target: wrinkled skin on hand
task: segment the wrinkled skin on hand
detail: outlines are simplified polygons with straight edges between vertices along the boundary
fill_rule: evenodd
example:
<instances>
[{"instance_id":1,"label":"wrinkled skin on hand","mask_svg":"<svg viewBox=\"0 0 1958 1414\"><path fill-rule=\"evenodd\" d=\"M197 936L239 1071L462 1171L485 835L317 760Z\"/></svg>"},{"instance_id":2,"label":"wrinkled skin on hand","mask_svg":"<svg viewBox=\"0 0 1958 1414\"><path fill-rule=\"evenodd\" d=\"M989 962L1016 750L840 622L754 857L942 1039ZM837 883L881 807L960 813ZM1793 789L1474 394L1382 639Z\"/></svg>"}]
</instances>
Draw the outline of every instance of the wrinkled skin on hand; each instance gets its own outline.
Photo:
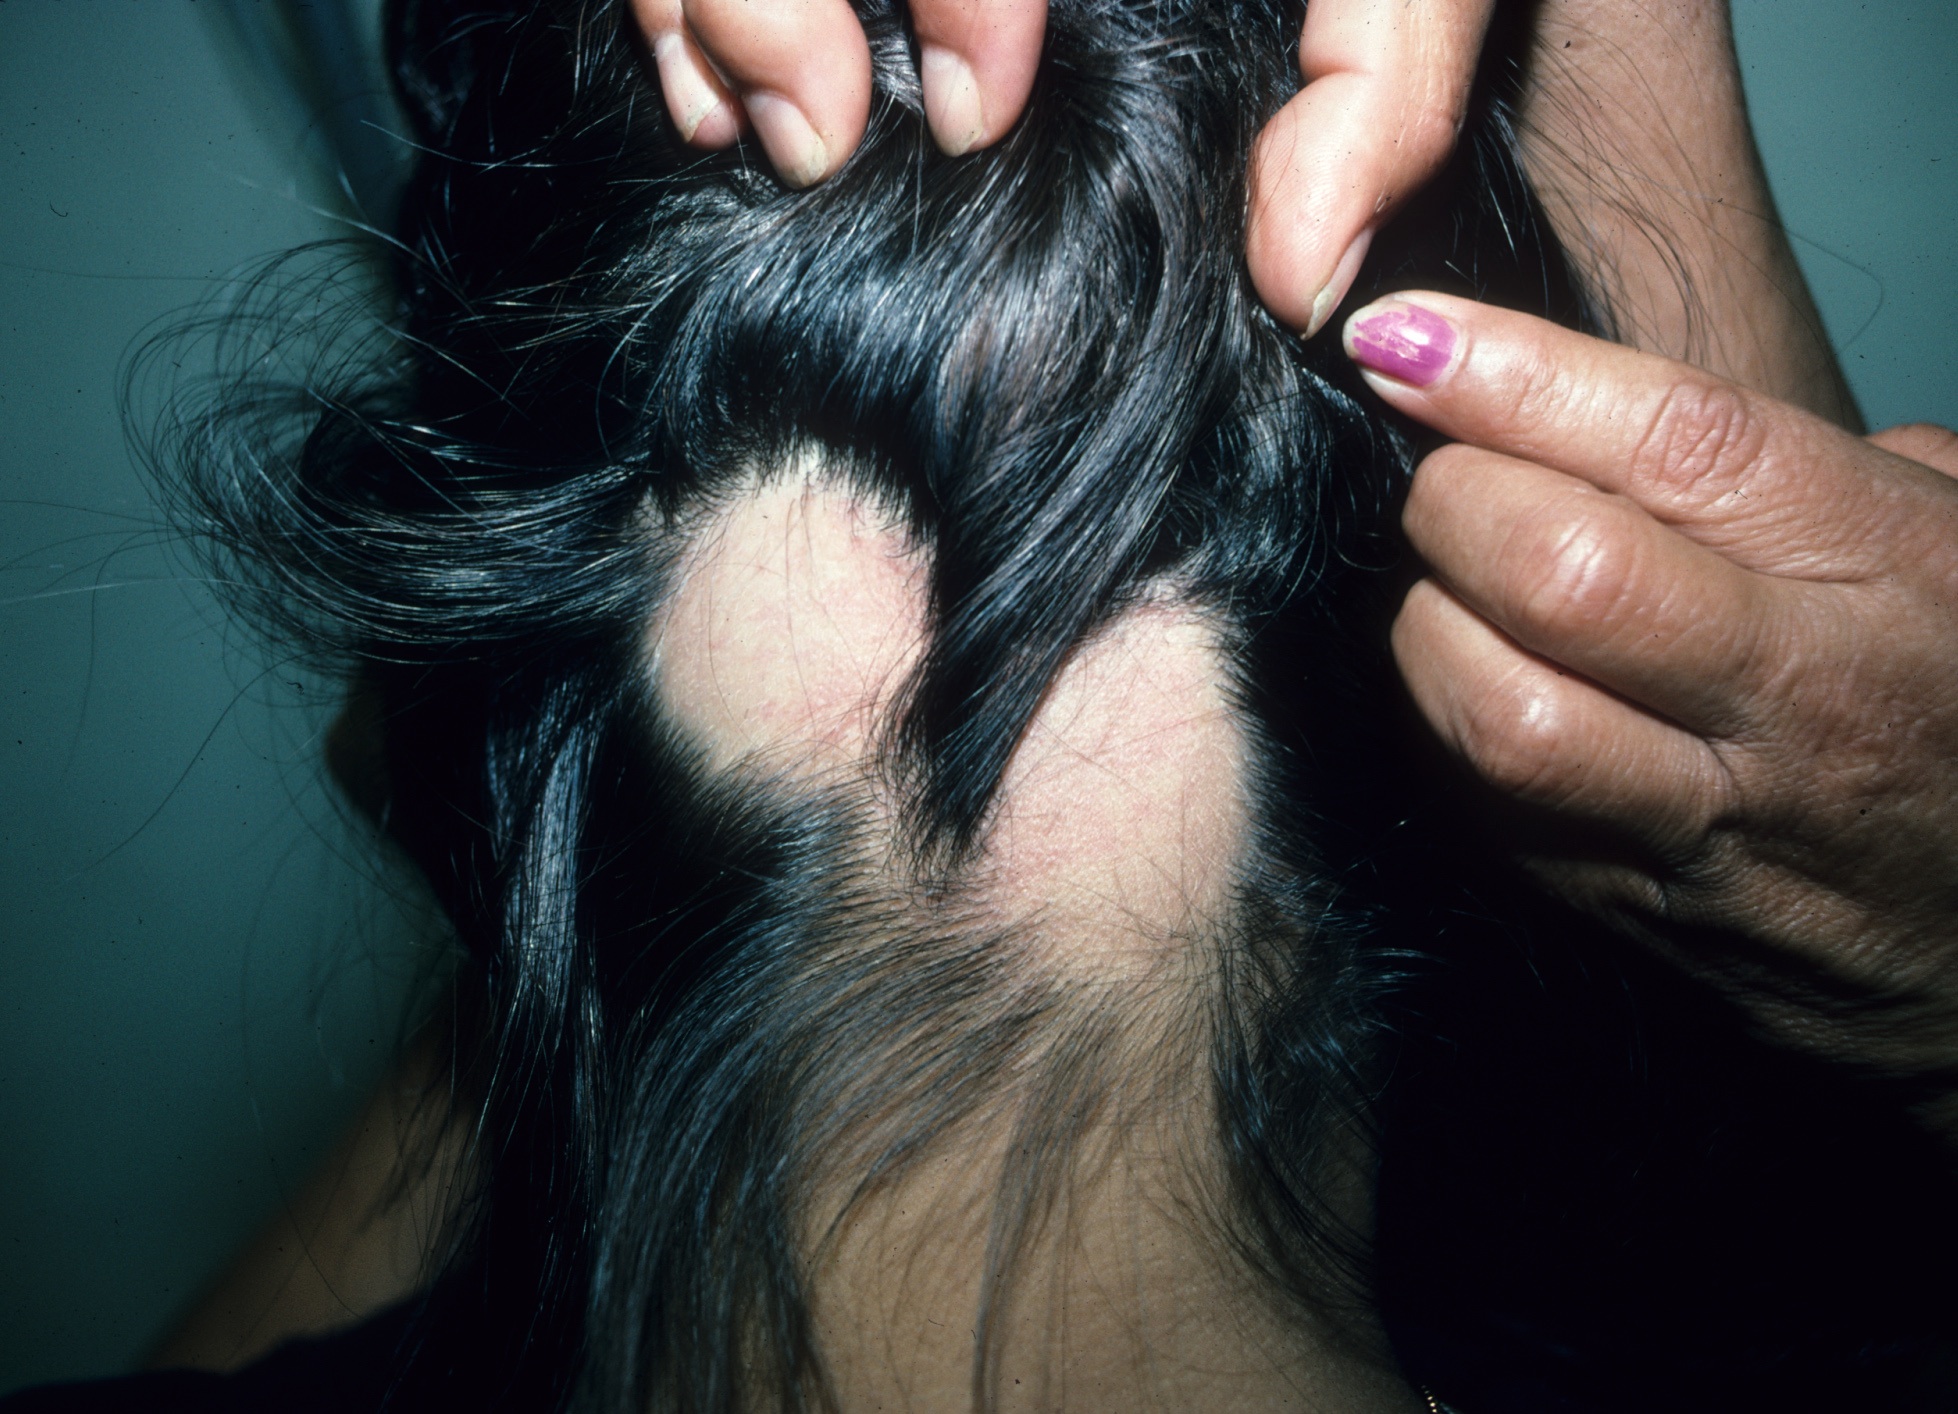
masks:
<instances>
[{"instance_id":1,"label":"wrinkled skin on hand","mask_svg":"<svg viewBox=\"0 0 1958 1414\"><path fill-rule=\"evenodd\" d=\"M1781 1040L1899 1075L1958 1074L1958 434L1919 425L1859 438L1815 416L1700 371L1466 301L1422 293L1356 313L1347 344L1363 362L1396 367L1368 348L1370 327L1395 328L1410 304L1447 321L1427 346L1446 351L1404 377L1367 375L1388 401L1462 442L1436 451L1419 466L1405 513L1406 532L1433 572L1413 588L1394 628L1393 647L1417 704L1446 743L1497 789L1560 823L1525 838L1525 861L1552 889L1657 943L1679 963L1733 995Z\"/></svg>"},{"instance_id":2,"label":"wrinkled skin on hand","mask_svg":"<svg viewBox=\"0 0 1958 1414\"><path fill-rule=\"evenodd\" d=\"M1375 378L1388 401L1460 441L1424 462L1407 508L1407 530L1435 573L1415 587L1395 628L1395 648L1414 697L1450 747L1542 823L1518 848L1548 886L1644 937L1737 998L1782 1040L1844 1060L1927 1078L1958 1066L1958 618L1958 437L1919 426L1856 439L1857 414L1773 210L1746 120L1724 0L1546 0L1530 9L1535 56L1523 94L1522 148L1560 236L1612 306L1626 344L1690 360L1712 374L1438 297L1416 297L1455 320L1460 339L1449 367L1428 386ZM1309 337L1331 320L1377 230L1452 154L1495 0L1313 0L1300 41L1301 92L1267 125L1254 155L1246 237L1249 272L1273 312ZM786 181L805 186L834 173L861 139L869 103L869 52L847 0L632 0L676 124L697 147L720 148L753 131ZM942 149L957 155L997 141L1025 107L1044 29L1045 0L912 0L928 120Z\"/></svg>"}]
</instances>

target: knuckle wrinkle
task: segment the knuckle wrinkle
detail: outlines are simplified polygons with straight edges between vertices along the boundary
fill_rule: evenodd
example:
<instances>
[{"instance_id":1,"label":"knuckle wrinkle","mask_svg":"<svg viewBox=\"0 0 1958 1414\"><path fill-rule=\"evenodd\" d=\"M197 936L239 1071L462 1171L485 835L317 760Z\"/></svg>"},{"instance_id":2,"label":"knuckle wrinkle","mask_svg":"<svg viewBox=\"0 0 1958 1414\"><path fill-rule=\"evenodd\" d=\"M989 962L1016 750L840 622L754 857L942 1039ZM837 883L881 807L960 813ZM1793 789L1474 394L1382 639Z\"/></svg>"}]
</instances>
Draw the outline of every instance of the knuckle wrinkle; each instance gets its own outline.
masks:
<instances>
[{"instance_id":1,"label":"knuckle wrinkle","mask_svg":"<svg viewBox=\"0 0 1958 1414\"><path fill-rule=\"evenodd\" d=\"M1534 528L1534 545L1515 559L1535 568L1525 581L1517 609L1526 621L1553 635L1580 634L1589 637L1610 633L1621 621L1633 600L1638 574L1636 556L1606 517L1602 498L1590 498L1600 504L1580 506L1574 518L1568 508L1551 523Z\"/></svg>"},{"instance_id":2,"label":"knuckle wrinkle","mask_svg":"<svg viewBox=\"0 0 1958 1414\"><path fill-rule=\"evenodd\" d=\"M1513 678L1467 705L1455 722L1459 749L1472 766L1492 785L1511 796L1553 805L1567 793L1568 762L1562 749L1564 722L1547 694Z\"/></svg>"},{"instance_id":3,"label":"knuckle wrinkle","mask_svg":"<svg viewBox=\"0 0 1958 1414\"><path fill-rule=\"evenodd\" d=\"M1675 384L1662 395L1634 444L1628 469L1636 484L1671 502L1695 505L1705 504L1730 491L1763 452L1766 431L1740 390L1724 384L1693 380Z\"/></svg>"}]
</instances>

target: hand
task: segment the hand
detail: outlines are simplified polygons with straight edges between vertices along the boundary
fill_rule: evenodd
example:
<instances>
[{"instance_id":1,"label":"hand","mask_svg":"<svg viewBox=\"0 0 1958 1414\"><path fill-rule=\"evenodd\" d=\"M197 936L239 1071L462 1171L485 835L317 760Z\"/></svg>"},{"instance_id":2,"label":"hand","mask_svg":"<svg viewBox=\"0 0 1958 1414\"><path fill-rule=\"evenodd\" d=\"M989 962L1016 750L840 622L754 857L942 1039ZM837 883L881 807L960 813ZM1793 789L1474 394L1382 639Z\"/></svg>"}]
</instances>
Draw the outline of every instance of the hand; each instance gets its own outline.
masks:
<instances>
[{"instance_id":1,"label":"hand","mask_svg":"<svg viewBox=\"0 0 1958 1414\"><path fill-rule=\"evenodd\" d=\"M1542 0L1530 10L1532 50L1518 119L1523 155L1557 232L1617 316L1620 336L1637 346L1683 358L1853 426L1856 413L1774 210L1751 139L1724 0L1678 0L1659 8L1612 0ZM1375 230L1449 158L1462 120L1495 0L1312 0L1298 54L1305 86L1266 127L1254 155L1247 227L1247 262L1261 297L1278 316L1310 335L1326 324L1353 281ZM871 69L864 33L846 0L633 0L634 13L656 58L667 107L684 138L702 149L724 148L752 127L783 179L805 186L832 174L858 145L868 118ZM1018 119L1030 92L1044 30L1046 0L912 0L927 118L940 147L955 155L994 143Z\"/></svg>"},{"instance_id":2,"label":"hand","mask_svg":"<svg viewBox=\"0 0 1958 1414\"><path fill-rule=\"evenodd\" d=\"M635 16L655 56L669 113L685 140L708 150L726 147L751 124L779 175L794 186L808 186L832 174L857 147L868 121L872 64L864 32L846 0L632 0ZM920 48L920 75L927 118L939 147L954 156L990 144L1006 133L1025 106L1037 67L1046 17L1045 0L912 0L910 11Z\"/></svg>"},{"instance_id":3,"label":"hand","mask_svg":"<svg viewBox=\"0 0 1958 1414\"><path fill-rule=\"evenodd\" d=\"M1464 444L1445 447L1419 465L1404 516L1407 533L1434 573L1410 592L1393 630L1394 651L1417 704L1445 742L1489 782L1557 823L1526 846L1526 863L1556 891L1654 941L1681 964L1727 990L1782 1039L1832 1057L1951 1084L1958 1075L1958 479L1958 434L1921 426L1861 439L1807 413L1691 368L1470 302L1424 293L1370 305L1347 323L1346 346L1387 401Z\"/></svg>"},{"instance_id":4,"label":"hand","mask_svg":"<svg viewBox=\"0 0 1958 1414\"><path fill-rule=\"evenodd\" d=\"M1455 144L1494 0L1314 0L1303 28L1299 63L1309 85L1278 114L1258 143L1248 237L1255 283L1275 313L1314 333L1350 284L1375 227L1443 164ZM832 174L858 145L867 122L871 80L869 47L846 0L635 0L633 12L653 51L670 115L686 141L708 150L728 146L751 126L783 180L804 187ZM990 145L1016 122L1030 93L1045 25L1046 0L911 0L927 118L939 147L955 155Z\"/></svg>"}]
</instances>

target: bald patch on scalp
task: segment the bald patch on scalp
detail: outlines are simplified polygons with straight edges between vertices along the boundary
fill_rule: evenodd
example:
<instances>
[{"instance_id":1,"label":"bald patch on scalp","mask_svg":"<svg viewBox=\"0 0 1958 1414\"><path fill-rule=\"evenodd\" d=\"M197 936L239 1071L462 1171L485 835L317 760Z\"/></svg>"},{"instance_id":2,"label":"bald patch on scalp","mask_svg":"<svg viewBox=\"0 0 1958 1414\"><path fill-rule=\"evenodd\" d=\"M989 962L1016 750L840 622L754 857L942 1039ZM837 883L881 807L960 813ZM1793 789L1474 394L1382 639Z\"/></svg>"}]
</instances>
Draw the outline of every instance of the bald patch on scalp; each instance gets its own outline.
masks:
<instances>
[{"instance_id":1,"label":"bald patch on scalp","mask_svg":"<svg viewBox=\"0 0 1958 1414\"><path fill-rule=\"evenodd\" d=\"M820 880L848 902L839 914L811 914L795 966L836 1011L804 1022L821 1041L802 1124L834 1124L798 1172L793 1213L825 1369L841 1408L972 1409L975 1353L988 1351L996 1406L1030 1414L1124 1387L1142 1370L1159 1398L1110 1406L1204 1409L1361 1405L1331 1384L1295 1311L1275 1315L1199 1215L1213 1209L1216 1135L1204 1016L1249 831L1248 738L1234 702L1221 621L1165 584L1154 587L1071 651L1015 743L974 852L953 879L917 877L890 757L894 721L930 636L930 557L877 502L810 460L745 484L675 532L686 539L649 637L653 692L665 722L698 750L709 772L785 806L841 798L851 846ZM950 981L942 1008L914 994L919 979ZM892 1068L904 1077L895 1096L878 1082Z\"/></svg>"},{"instance_id":2,"label":"bald patch on scalp","mask_svg":"<svg viewBox=\"0 0 1958 1414\"><path fill-rule=\"evenodd\" d=\"M1209 932L1217 926L1245 832L1244 739L1228 698L1222 649L1210 617L1186 603L1156 598L1131 607L1071 655L1031 720L1006 771L982 855L990 894L1007 916L1032 923L1050 942L1167 942Z\"/></svg>"},{"instance_id":3,"label":"bald patch on scalp","mask_svg":"<svg viewBox=\"0 0 1958 1414\"><path fill-rule=\"evenodd\" d=\"M969 876L969 898L1056 948L1161 943L1206 931L1218 921L1245 832L1244 737L1229 702L1224 654L1212 616L1164 593L1127 609L1069 656L1016 745ZM928 558L894 519L840 481L800 467L787 476L752 481L694 534L651 633L654 686L663 711L713 769L796 785L861 780L888 802L878 754L899 694L926 645L929 585Z\"/></svg>"},{"instance_id":4,"label":"bald patch on scalp","mask_svg":"<svg viewBox=\"0 0 1958 1414\"><path fill-rule=\"evenodd\" d=\"M847 488L795 474L751 484L697 534L678 567L674 591L656 619L651 638L655 685L662 707L718 772L740 767L764 774L809 775L864 768L875 754L877 731L923 646L928 589L927 566L901 527Z\"/></svg>"}]
</instances>

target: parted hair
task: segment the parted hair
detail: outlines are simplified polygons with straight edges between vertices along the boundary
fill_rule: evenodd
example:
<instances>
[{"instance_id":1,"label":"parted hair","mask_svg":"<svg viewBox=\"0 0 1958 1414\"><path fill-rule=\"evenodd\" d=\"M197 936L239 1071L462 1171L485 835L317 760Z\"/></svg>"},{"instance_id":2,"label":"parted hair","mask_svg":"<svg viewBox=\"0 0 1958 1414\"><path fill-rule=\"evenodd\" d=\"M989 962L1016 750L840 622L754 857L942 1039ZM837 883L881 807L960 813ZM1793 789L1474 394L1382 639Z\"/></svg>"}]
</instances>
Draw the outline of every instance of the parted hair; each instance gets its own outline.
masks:
<instances>
[{"instance_id":1,"label":"parted hair","mask_svg":"<svg viewBox=\"0 0 1958 1414\"><path fill-rule=\"evenodd\" d=\"M1525 1113L1532 1075L1582 1053L1598 1075L1651 1075L1638 964L1514 885L1462 829L1458 793L1422 743L1384 653L1385 625L1411 573L1393 526L1418 436L1367 395L1330 340L1301 341L1259 307L1241 257L1248 157L1255 133L1293 91L1300 6L1283 0L1055 0L1028 113L994 148L949 160L929 140L902 6L859 0L876 70L868 134L839 174L808 192L782 187L750 147L705 156L677 140L629 16L610 0L396 0L388 18L393 67L419 153L393 241L393 303L358 374L277 386L251 371L182 425L172 495L248 614L332 658L378 703L386 751L385 825L431 882L460 943L457 1085L479 1179L404 1351L396 1399L474 1397L486 1408L823 1408L830 1400L807 1304L807 1186L815 1165L846 1155L868 1194L1031 1068L988 1242L1000 1303L1026 1230L1053 1207L1072 1145L1149 1034L1206 1095L1222 1177L1204 1219L1273 1301L1319 1310L1383 1301L1410 1363L1468 1392L1525 1387L1541 1408L1613 1407L1638 1359L1550 1311L1566 1268L1534 1221L1579 1193L1650 1096L1634 1078L1554 1141L1492 1120L1483 1156L1454 1076L1480 1074ZM670 588L689 514L811 451L900 519L928 562L928 640L881 747L920 876L945 882L979 849L1009 755L1068 655L1155 584L1172 583L1223 627L1254 815L1229 910L1158 987L1127 997L1053 978L946 886L920 903L865 866L863 803L845 791L763 791L710 777L651 701L645 631ZM1451 171L1377 243L1363 287L1439 286L1594 325L1519 171L1505 98L1519 61L1499 37ZM1461 1216L1405 1159L1413 1134L1475 1194L1541 1289L1469 1282L1442 1220ZM1378 1244L1346 1229L1323 1192L1359 1135L1385 1164ZM1515 1017L1541 1044L1449 1027L1450 1006ZM1862 1326L1795 1360L1867 1371ZM1564 1174L1565 1189L1491 1198L1519 1168ZM1577 996L1595 1024L1576 1040L1544 1017ZM1731 1396L1732 1370L1703 1359L1707 1398ZM1458 1106L1447 1123L1422 1118L1422 1085ZM993 1374L982 1329L972 1379L983 1403Z\"/></svg>"}]
</instances>

